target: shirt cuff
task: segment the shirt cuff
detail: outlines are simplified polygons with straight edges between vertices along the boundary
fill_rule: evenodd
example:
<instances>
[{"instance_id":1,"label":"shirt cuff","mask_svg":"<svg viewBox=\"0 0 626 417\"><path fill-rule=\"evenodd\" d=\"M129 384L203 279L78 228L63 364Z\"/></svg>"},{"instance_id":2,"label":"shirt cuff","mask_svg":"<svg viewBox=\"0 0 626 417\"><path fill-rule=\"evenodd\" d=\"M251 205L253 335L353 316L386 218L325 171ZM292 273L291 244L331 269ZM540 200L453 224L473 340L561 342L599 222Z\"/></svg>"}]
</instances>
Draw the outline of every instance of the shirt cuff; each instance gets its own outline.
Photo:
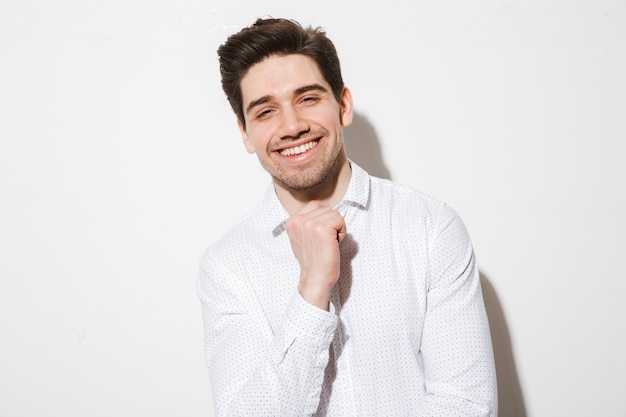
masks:
<instances>
[{"instance_id":1,"label":"shirt cuff","mask_svg":"<svg viewBox=\"0 0 626 417\"><path fill-rule=\"evenodd\" d=\"M307 339L313 344L318 345L328 345L332 342L337 325L338 320L334 306L330 302L330 311L323 310L309 303L303 299L298 290L296 290L291 298L286 310L285 318L289 327Z\"/></svg>"}]
</instances>

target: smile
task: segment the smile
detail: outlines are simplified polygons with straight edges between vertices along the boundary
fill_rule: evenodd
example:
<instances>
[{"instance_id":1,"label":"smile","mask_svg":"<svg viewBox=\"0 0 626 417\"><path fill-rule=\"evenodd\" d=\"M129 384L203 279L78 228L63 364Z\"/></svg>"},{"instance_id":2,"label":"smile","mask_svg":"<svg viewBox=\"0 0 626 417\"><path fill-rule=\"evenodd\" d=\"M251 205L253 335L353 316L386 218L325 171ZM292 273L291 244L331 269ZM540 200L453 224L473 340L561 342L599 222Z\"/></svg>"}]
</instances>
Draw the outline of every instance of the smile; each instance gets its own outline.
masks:
<instances>
[{"instance_id":1,"label":"smile","mask_svg":"<svg viewBox=\"0 0 626 417\"><path fill-rule=\"evenodd\" d=\"M281 156L291 156L301 154L311 149L317 145L318 144L318 140L313 140L313 141L306 143L302 145L290 148L287 148L280 151Z\"/></svg>"}]
</instances>

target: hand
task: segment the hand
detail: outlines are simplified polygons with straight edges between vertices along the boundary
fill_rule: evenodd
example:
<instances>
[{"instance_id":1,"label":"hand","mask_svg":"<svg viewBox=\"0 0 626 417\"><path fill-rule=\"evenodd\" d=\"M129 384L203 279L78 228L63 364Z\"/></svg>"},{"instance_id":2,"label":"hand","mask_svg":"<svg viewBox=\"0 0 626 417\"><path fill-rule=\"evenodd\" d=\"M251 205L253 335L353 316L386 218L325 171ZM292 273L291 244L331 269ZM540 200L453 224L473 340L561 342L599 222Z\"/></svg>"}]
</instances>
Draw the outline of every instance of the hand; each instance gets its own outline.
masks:
<instances>
[{"instance_id":1,"label":"hand","mask_svg":"<svg viewBox=\"0 0 626 417\"><path fill-rule=\"evenodd\" d=\"M286 222L286 230L290 240L292 250L300 265L301 271L300 279L298 288L301 295L306 301L320 308L327 310L331 290L339 278L340 268L340 259L339 244L346 235L346 227L344 219L341 214L337 211L314 201L306 205Z\"/></svg>"}]
</instances>

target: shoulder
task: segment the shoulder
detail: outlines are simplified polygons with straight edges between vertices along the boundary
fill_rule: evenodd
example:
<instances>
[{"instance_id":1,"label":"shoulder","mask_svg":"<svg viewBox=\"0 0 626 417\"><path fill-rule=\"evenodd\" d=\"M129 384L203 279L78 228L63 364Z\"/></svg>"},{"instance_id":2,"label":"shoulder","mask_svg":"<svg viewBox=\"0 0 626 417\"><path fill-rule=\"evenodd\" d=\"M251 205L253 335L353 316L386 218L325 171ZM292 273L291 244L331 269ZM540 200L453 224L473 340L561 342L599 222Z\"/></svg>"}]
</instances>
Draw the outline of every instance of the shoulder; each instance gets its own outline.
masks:
<instances>
[{"instance_id":1,"label":"shoulder","mask_svg":"<svg viewBox=\"0 0 626 417\"><path fill-rule=\"evenodd\" d=\"M396 182L391 180L370 176L370 182L371 204L375 206L382 206L387 207L394 216L407 217L415 221L436 223L443 219L453 217L458 217L457 213L447 204L421 191Z\"/></svg>"},{"instance_id":2,"label":"shoulder","mask_svg":"<svg viewBox=\"0 0 626 417\"><path fill-rule=\"evenodd\" d=\"M374 218L387 224L402 241L422 241L431 250L438 250L451 244L466 247L470 244L470 239L463 221L454 209L447 204L419 190L398 183L393 181L370 176L370 191L369 208Z\"/></svg>"},{"instance_id":3,"label":"shoulder","mask_svg":"<svg viewBox=\"0 0 626 417\"><path fill-rule=\"evenodd\" d=\"M261 237L267 233L271 233L268 229L263 207L260 205L244 217L236 224L226 231L219 239L208 246L205 251L201 259L201 267L205 269L212 265L221 264L225 266L230 263L240 263L242 257L246 256L254 245Z\"/></svg>"}]
</instances>

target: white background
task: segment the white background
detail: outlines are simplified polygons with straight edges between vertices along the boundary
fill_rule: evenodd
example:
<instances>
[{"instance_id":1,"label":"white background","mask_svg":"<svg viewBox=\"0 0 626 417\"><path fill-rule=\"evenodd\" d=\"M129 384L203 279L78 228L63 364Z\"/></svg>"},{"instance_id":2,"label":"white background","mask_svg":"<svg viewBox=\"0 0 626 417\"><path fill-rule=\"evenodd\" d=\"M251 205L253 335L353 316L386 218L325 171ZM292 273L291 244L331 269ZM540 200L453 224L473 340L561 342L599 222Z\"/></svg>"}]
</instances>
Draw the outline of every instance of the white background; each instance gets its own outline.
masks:
<instances>
[{"instance_id":1,"label":"white background","mask_svg":"<svg viewBox=\"0 0 626 417\"><path fill-rule=\"evenodd\" d=\"M415 1L269 1L119 0L0 1L0 417L43 416L212 416L211 393L202 353L201 314L194 289L201 251L257 204L270 180L242 146L233 116L220 88L215 49L231 34L260 16L290 17L325 28L339 50L346 82L354 94L357 119L345 134L350 156L372 173L417 188L453 206L465 220L477 251L496 353L502 416L626 417L626 323L626 167L626 2L605 0Z\"/></svg>"}]
</instances>

